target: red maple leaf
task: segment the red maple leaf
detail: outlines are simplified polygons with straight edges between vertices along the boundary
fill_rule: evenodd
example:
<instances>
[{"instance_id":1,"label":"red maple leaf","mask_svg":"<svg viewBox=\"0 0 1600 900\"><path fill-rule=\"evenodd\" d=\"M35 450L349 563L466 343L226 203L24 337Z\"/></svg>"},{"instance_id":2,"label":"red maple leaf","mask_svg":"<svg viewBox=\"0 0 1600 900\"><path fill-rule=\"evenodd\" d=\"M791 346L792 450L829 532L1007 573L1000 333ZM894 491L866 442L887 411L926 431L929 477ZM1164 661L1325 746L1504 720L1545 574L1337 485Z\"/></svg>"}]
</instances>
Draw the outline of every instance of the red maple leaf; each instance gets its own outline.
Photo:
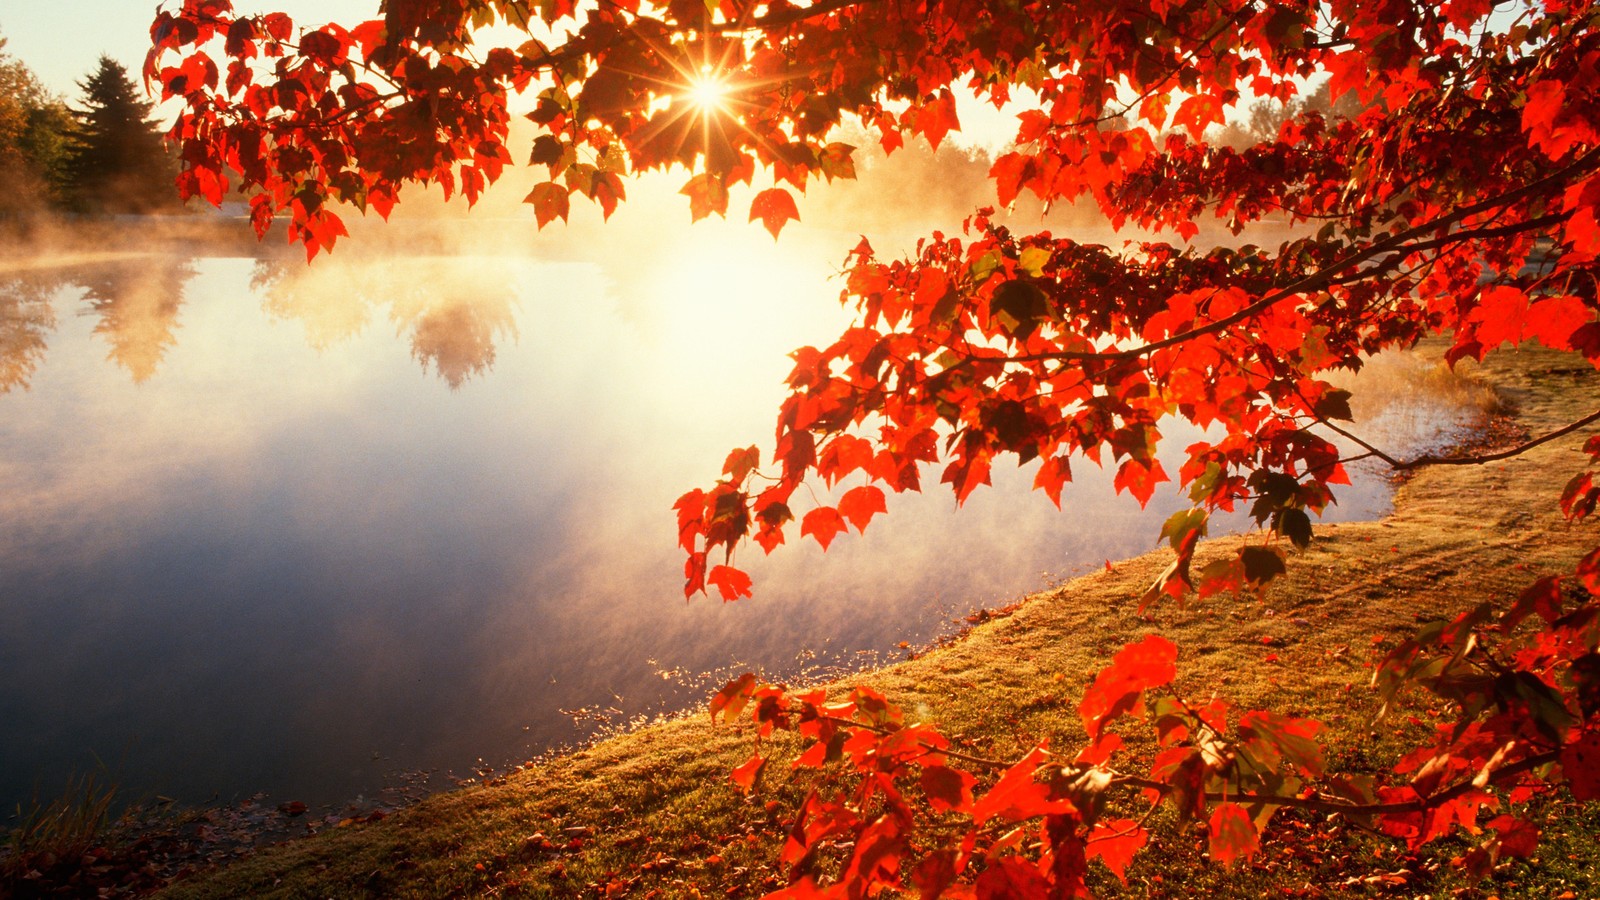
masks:
<instances>
[{"instance_id":1,"label":"red maple leaf","mask_svg":"<svg viewBox=\"0 0 1600 900\"><path fill-rule=\"evenodd\" d=\"M1119 491L1126 491L1136 498L1143 508L1153 495L1156 484L1170 480L1159 460L1155 459L1146 462L1130 457L1121 464L1114 479L1114 486Z\"/></svg>"},{"instance_id":2,"label":"red maple leaf","mask_svg":"<svg viewBox=\"0 0 1600 900\"><path fill-rule=\"evenodd\" d=\"M1217 805L1210 820L1210 836L1209 847L1211 858L1224 865L1230 865L1237 860L1247 859L1259 850L1259 834L1249 814L1240 804L1224 802Z\"/></svg>"},{"instance_id":3,"label":"red maple leaf","mask_svg":"<svg viewBox=\"0 0 1600 900\"><path fill-rule=\"evenodd\" d=\"M1600 799L1600 731L1591 729L1583 732L1577 740L1568 744L1561 752L1561 765L1569 788L1574 798L1582 802Z\"/></svg>"},{"instance_id":4,"label":"red maple leaf","mask_svg":"<svg viewBox=\"0 0 1600 900\"><path fill-rule=\"evenodd\" d=\"M749 221L761 221L765 228L776 238L788 220L799 220L799 214L792 195L784 188L778 187L761 191L752 201Z\"/></svg>"},{"instance_id":5,"label":"red maple leaf","mask_svg":"<svg viewBox=\"0 0 1600 900\"><path fill-rule=\"evenodd\" d=\"M739 787L742 792L747 793L754 788L755 783L766 763L766 758L756 754L744 763L732 770L731 779L735 785Z\"/></svg>"},{"instance_id":6,"label":"red maple leaf","mask_svg":"<svg viewBox=\"0 0 1600 900\"><path fill-rule=\"evenodd\" d=\"M1126 870L1132 859L1145 845L1148 839L1148 832L1135 820L1123 818L1110 821L1097 823L1090 833L1086 850L1088 858L1100 858L1122 882L1126 885Z\"/></svg>"},{"instance_id":7,"label":"red maple leaf","mask_svg":"<svg viewBox=\"0 0 1600 900\"><path fill-rule=\"evenodd\" d=\"M1177 648L1171 641L1161 636L1152 634L1135 643L1128 644L1115 655L1111 664L1099 672L1080 703L1079 711L1091 740L1098 741L1105 725L1114 718L1139 708L1142 691L1168 684L1176 675Z\"/></svg>"},{"instance_id":8,"label":"red maple leaf","mask_svg":"<svg viewBox=\"0 0 1600 900\"><path fill-rule=\"evenodd\" d=\"M854 488L844 494L838 504L838 511L858 532L862 532L875 514L886 512L886 499L882 490L872 485L866 485Z\"/></svg>"},{"instance_id":9,"label":"red maple leaf","mask_svg":"<svg viewBox=\"0 0 1600 900\"><path fill-rule=\"evenodd\" d=\"M725 565L719 565L712 568L706 576L706 582L717 587L724 602L751 596L752 580L744 571Z\"/></svg>"},{"instance_id":10,"label":"red maple leaf","mask_svg":"<svg viewBox=\"0 0 1600 900\"><path fill-rule=\"evenodd\" d=\"M1491 349L1503 343L1516 344L1522 340L1524 325L1528 312L1528 298L1526 292L1509 286L1495 286L1486 289L1481 293L1478 306L1468 319L1476 324L1475 335L1484 348Z\"/></svg>"},{"instance_id":11,"label":"red maple leaf","mask_svg":"<svg viewBox=\"0 0 1600 900\"><path fill-rule=\"evenodd\" d=\"M845 522L837 510L831 507L818 507L807 513L802 519L801 534L813 536L825 551L835 536L846 528Z\"/></svg>"}]
</instances>

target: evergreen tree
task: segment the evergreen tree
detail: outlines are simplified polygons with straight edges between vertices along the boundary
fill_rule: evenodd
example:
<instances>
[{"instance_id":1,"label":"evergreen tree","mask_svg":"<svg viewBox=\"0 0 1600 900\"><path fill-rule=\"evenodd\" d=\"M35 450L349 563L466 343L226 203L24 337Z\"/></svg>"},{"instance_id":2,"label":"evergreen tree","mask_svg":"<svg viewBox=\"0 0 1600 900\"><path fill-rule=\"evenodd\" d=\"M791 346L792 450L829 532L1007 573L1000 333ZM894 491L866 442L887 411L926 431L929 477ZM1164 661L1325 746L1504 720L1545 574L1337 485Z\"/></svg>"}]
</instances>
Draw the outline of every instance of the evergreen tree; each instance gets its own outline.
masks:
<instances>
[{"instance_id":1,"label":"evergreen tree","mask_svg":"<svg viewBox=\"0 0 1600 900\"><path fill-rule=\"evenodd\" d=\"M59 177L65 146L65 133L71 123L65 105L42 87L27 66L4 51L6 40L0 36L0 218L36 211L55 199L53 188Z\"/></svg>"},{"instance_id":2,"label":"evergreen tree","mask_svg":"<svg viewBox=\"0 0 1600 900\"><path fill-rule=\"evenodd\" d=\"M83 93L83 108L71 111L76 120L65 164L66 192L74 209L97 213L144 213L177 206L174 182L176 168L150 115L152 108L122 65L103 54L94 73L78 84Z\"/></svg>"}]
</instances>

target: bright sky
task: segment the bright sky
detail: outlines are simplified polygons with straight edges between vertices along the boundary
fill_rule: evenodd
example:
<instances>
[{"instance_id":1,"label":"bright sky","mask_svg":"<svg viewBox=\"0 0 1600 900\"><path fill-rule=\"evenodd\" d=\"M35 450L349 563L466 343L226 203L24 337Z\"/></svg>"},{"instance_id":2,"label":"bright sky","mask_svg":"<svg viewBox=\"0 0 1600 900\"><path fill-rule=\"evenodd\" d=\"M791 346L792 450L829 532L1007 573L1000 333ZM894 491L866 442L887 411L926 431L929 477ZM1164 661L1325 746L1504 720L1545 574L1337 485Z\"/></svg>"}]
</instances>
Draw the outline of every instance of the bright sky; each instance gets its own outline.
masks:
<instances>
[{"instance_id":1,"label":"bright sky","mask_svg":"<svg viewBox=\"0 0 1600 900\"><path fill-rule=\"evenodd\" d=\"M29 66L46 87L73 103L80 93L75 83L92 72L101 53L108 54L137 76L149 45L149 29L159 5L155 0L0 0L0 35L7 39L6 51ZM234 0L238 12L282 11L291 15L298 24L323 24L330 20L348 23L374 17L381 0ZM176 9L180 0L165 0L165 8Z\"/></svg>"}]
</instances>

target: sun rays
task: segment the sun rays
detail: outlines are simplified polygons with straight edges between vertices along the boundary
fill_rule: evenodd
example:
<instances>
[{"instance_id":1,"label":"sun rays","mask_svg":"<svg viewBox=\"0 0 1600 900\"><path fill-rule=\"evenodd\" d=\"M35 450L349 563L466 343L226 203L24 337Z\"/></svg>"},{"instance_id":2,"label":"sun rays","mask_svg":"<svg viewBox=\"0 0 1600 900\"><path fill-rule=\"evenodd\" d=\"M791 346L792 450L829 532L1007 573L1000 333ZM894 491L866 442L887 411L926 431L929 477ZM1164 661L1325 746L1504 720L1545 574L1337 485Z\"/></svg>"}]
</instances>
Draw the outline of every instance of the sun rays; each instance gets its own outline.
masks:
<instances>
[{"instance_id":1,"label":"sun rays","mask_svg":"<svg viewBox=\"0 0 1600 900\"><path fill-rule=\"evenodd\" d=\"M731 86L724 76L708 68L687 78L681 96L703 114L728 113Z\"/></svg>"}]
</instances>

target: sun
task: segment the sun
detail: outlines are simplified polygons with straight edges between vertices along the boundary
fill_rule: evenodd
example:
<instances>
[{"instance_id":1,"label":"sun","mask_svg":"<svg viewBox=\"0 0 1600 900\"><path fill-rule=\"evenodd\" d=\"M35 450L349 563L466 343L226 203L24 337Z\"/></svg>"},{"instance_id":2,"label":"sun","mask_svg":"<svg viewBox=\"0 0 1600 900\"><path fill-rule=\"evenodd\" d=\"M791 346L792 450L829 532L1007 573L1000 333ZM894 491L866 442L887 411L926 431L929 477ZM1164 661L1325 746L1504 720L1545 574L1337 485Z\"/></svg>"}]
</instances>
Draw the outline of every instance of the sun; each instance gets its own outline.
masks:
<instances>
[{"instance_id":1,"label":"sun","mask_svg":"<svg viewBox=\"0 0 1600 900\"><path fill-rule=\"evenodd\" d=\"M730 86L725 80L715 73L707 71L689 78L683 97L703 111L710 112L725 111L730 92Z\"/></svg>"}]
</instances>

